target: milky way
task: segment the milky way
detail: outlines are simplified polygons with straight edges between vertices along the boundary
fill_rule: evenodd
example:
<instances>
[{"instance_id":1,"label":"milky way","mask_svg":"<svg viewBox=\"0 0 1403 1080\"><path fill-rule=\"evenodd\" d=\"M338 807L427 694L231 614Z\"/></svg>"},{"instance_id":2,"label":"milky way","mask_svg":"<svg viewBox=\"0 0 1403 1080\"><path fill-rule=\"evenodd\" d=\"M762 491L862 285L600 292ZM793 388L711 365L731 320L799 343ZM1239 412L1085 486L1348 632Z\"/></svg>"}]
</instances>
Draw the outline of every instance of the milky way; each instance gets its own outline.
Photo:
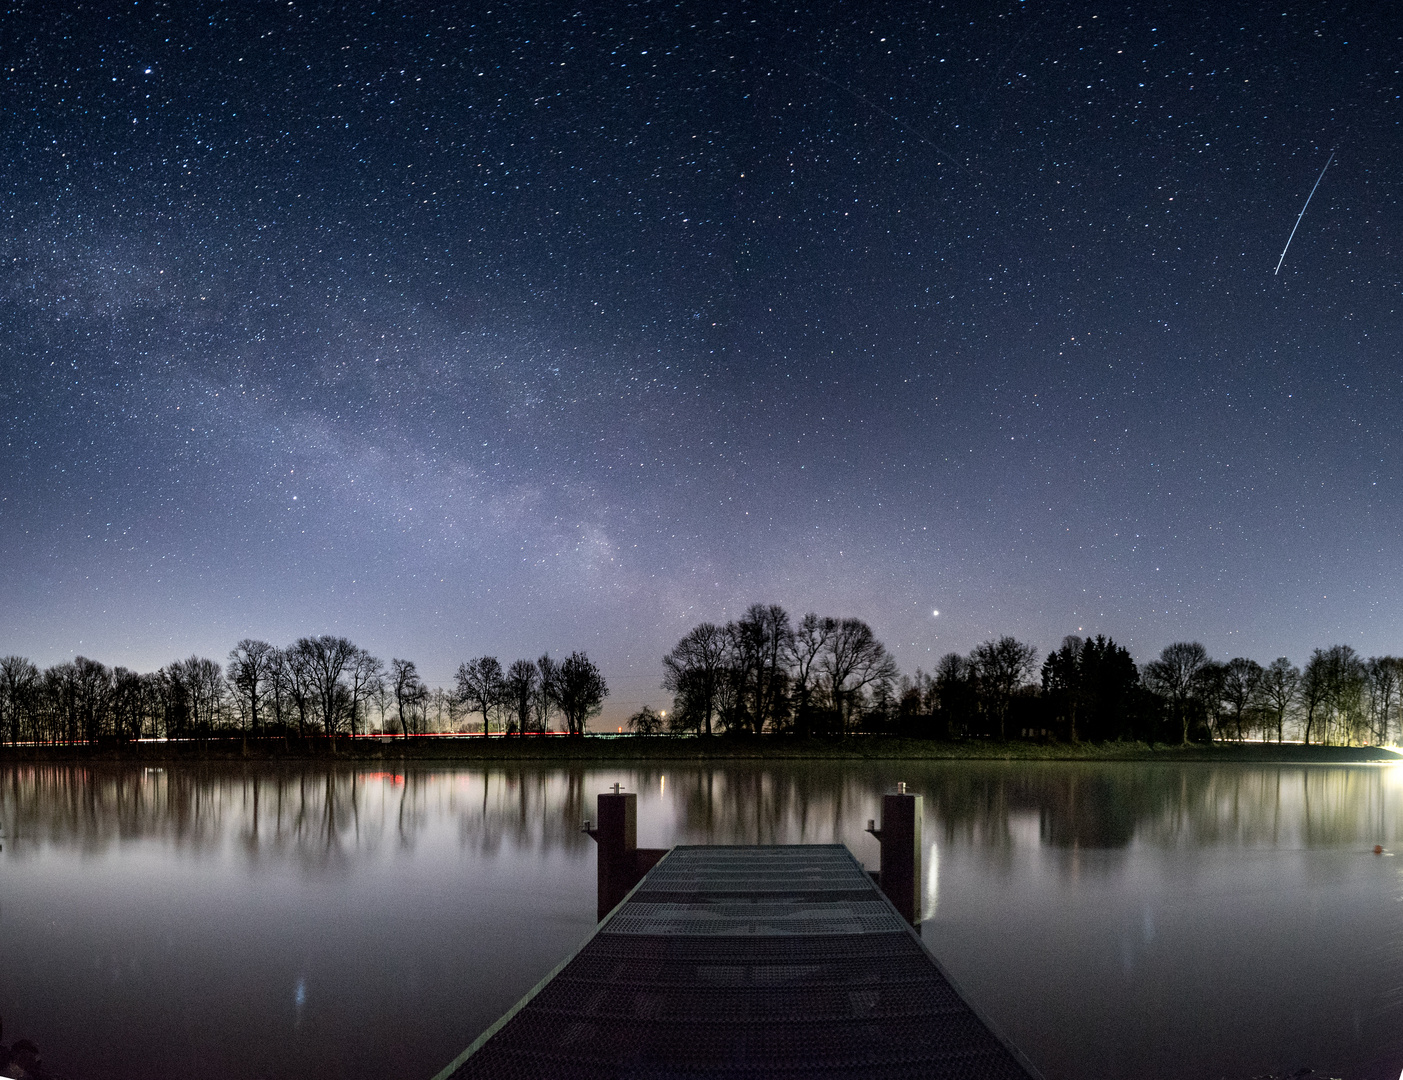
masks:
<instances>
[{"instance_id":1,"label":"milky way","mask_svg":"<svg viewBox=\"0 0 1403 1080\"><path fill-rule=\"evenodd\" d=\"M146 669L194 651L221 658L238 638L342 632L383 656L411 656L439 683L466 657L588 650L610 676L616 709L664 703L658 658L695 621L729 619L754 600L868 619L907 671L1002 632L1051 648L1068 632L1107 632L1144 660L1172 639L1199 638L1217 656L1294 657L1341 640L1367 653L1398 649L1399 571L1399 25L1321 4L1280 8L1011 5L458 5L141 4L13 5L3 21L3 345L0 354L0 649L50 664L78 653ZM1330 148L1337 156L1278 278L1275 250Z\"/></svg>"}]
</instances>

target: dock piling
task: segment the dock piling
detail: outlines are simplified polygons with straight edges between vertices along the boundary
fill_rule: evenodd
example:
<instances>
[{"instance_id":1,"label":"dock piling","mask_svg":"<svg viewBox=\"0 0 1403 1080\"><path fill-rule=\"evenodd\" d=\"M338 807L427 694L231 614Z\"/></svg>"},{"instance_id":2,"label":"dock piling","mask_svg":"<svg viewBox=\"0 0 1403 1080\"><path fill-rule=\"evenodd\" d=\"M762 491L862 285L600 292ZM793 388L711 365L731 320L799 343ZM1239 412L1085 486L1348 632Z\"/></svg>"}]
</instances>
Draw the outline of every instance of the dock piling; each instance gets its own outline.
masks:
<instances>
[{"instance_id":1,"label":"dock piling","mask_svg":"<svg viewBox=\"0 0 1403 1080\"><path fill-rule=\"evenodd\" d=\"M880 871L876 876L879 886L892 902L902 916L914 925L919 925L921 918L922 842L923 796L907 793L905 783L897 783L898 793L883 796L882 828L876 828L874 821L869 820L867 830L880 842Z\"/></svg>"},{"instance_id":2,"label":"dock piling","mask_svg":"<svg viewBox=\"0 0 1403 1080\"><path fill-rule=\"evenodd\" d=\"M628 893L665 853L665 849L638 849L637 844L637 793L623 792L616 782L612 792L598 794L597 828L586 819L583 830L597 842L597 918L601 920L621 902Z\"/></svg>"}]
</instances>

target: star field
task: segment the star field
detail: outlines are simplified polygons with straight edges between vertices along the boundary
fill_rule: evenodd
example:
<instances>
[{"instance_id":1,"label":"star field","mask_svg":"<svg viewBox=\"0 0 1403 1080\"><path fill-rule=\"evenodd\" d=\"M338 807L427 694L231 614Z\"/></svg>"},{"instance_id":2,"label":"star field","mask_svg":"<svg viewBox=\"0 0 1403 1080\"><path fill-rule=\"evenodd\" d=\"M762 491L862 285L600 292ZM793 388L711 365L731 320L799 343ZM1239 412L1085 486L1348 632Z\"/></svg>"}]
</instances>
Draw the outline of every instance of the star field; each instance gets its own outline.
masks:
<instances>
[{"instance_id":1,"label":"star field","mask_svg":"<svg viewBox=\"0 0 1403 1080\"><path fill-rule=\"evenodd\" d=\"M868 619L907 671L1005 632L1049 649L1067 632L1108 633L1143 661L1173 639L1201 639L1216 656L1294 657L1340 640L1367 652L1396 651L1403 510L1398 493L1400 21L1327 4L1113 7L1069 3L748 5L142 3L10 6L3 21L0 408L0 648L47 664L79 653L145 670L192 651L222 658L236 639L341 632L383 656L412 656L435 683L470 655L590 651L607 673L618 709L661 703L659 656L696 621L728 619L755 600ZM1271 269L1330 151L1336 153L1276 277Z\"/></svg>"}]
</instances>

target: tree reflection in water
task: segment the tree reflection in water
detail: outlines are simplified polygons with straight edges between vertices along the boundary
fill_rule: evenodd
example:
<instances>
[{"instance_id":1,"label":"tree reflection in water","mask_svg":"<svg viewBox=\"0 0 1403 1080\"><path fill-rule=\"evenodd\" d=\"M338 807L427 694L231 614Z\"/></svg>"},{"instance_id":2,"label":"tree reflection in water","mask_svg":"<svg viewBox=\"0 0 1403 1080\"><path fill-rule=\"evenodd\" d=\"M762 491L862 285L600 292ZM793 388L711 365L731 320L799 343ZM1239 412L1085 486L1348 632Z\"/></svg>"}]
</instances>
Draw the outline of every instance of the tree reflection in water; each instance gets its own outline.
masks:
<instances>
[{"instance_id":1,"label":"tree reflection in water","mask_svg":"<svg viewBox=\"0 0 1403 1080\"><path fill-rule=\"evenodd\" d=\"M89 1076L311 1077L377 1073L430 1076L566 954L594 924L593 844L579 829L612 782L639 794L639 844L844 842L870 866L878 848L863 828L899 780L925 797L927 942L1049 1076L1251 1075L1394 1052L1403 1000L1397 976L1403 932L1394 861L1369 854L1376 843L1392 849L1402 832L1403 768L1368 766L827 761L641 765L616 769L243 766L163 767L22 765L0 769L0 949L7 961L0 1011L40 1044L56 1071ZM211 1065L210 1045L229 1053L225 1068Z\"/></svg>"},{"instance_id":2,"label":"tree reflection in water","mask_svg":"<svg viewBox=\"0 0 1403 1080\"><path fill-rule=\"evenodd\" d=\"M0 811L12 857L48 845L97 853L123 841L158 839L179 850L209 850L235 839L250 860L289 859L311 867L331 865L390 843L412 852L420 833L438 819L453 819L461 845L489 855L508 843L517 850L589 850L579 823L594 814L593 796L616 778L641 794L639 832L664 843L752 843L849 842L866 850L861 826L900 777L925 797L928 838L989 848L1014 843L1015 825L1035 821L1040 842L1050 847L1123 848L1134 842L1159 847L1221 845L1312 847L1388 843L1399 837L1403 775L1381 766L1230 766L1130 764L877 763L858 769L840 762L710 767L652 765L606 772L526 766L479 769L269 767L223 768L29 765L4 769Z\"/></svg>"}]
</instances>

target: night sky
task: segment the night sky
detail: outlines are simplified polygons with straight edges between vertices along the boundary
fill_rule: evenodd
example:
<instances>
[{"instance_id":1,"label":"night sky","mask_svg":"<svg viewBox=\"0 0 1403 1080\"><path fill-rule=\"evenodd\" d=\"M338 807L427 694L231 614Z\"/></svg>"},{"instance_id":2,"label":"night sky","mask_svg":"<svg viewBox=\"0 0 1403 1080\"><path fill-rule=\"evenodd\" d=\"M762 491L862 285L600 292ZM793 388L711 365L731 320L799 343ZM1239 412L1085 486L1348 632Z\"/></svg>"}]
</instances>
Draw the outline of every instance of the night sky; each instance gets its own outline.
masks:
<instances>
[{"instance_id":1,"label":"night sky","mask_svg":"<svg viewBox=\"0 0 1403 1080\"><path fill-rule=\"evenodd\" d=\"M236 640L337 632L446 684L460 660L589 651L613 686L612 711L665 704L659 657L696 622L734 617L753 601L868 620L907 672L1005 632L1049 650L1068 632L1111 634L1143 662L1174 639L1201 639L1213 655L1304 660L1310 649L1345 641L1367 654L1401 650L1400 331L1403 23L1380 4L717 4L141 3L11 5L0 23L3 250L0 275L0 648L48 664L80 654L146 671L192 652L223 659ZM1280 252L1329 153L1335 153L1280 268Z\"/></svg>"}]
</instances>

